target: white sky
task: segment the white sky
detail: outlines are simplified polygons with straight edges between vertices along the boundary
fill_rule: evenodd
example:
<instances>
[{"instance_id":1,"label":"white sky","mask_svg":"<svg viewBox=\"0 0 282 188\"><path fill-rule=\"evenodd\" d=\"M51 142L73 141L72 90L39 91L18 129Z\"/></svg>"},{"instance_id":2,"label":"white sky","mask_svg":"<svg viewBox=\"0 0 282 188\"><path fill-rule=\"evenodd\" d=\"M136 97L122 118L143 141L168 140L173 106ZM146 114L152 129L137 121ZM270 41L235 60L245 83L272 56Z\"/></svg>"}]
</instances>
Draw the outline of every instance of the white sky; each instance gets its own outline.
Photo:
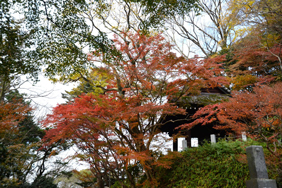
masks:
<instances>
[{"instance_id":1,"label":"white sky","mask_svg":"<svg viewBox=\"0 0 282 188\"><path fill-rule=\"evenodd\" d=\"M32 107L36 109L35 110L34 114L36 118L40 120L43 116L45 116L49 113L51 113L53 107L57 106L57 105L65 102L66 101L62 98L62 94L66 91L70 91L75 85L74 83L66 84L57 83L55 84L42 75L40 75L39 78L39 82L33 85L32 82L27 82L22 85L20 89L19 89L21 93L26 93L28 98L32 101Z\"/></svg>"}]
</instances>

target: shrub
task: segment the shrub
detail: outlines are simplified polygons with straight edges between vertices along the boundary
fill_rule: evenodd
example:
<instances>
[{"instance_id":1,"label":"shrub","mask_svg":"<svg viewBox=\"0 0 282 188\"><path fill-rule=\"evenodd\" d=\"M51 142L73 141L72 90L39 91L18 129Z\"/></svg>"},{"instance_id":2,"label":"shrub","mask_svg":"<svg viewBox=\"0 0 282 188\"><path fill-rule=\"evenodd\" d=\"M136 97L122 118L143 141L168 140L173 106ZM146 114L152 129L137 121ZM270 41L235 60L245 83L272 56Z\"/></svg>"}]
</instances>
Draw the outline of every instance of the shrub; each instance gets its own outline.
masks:
<instances>
[{"instance_id":1,"label":"shrub","mask_svg":"<svg viewBox=\"0 0 282 188\"><path fill-rule=\"evenodd\" d=\"M156 177L159 183L160 181L159 187L184 188L196 187L207 188L221 188L228 187L237 188L245 187L245 181L250 179L245 149L248 145L263 145L254 141L242 142L238 140L236 141L220 141L215 144L206 143L202 146L197 148L189 148L181 153L179 157L174 158L170 169L160 168L157 171ZM269 177L275 179L275 172L270 169ZM267 150L264 150L267 161L268 154ZM173 154L171 153L167 155Z\"/></svg>"}]
</instances>

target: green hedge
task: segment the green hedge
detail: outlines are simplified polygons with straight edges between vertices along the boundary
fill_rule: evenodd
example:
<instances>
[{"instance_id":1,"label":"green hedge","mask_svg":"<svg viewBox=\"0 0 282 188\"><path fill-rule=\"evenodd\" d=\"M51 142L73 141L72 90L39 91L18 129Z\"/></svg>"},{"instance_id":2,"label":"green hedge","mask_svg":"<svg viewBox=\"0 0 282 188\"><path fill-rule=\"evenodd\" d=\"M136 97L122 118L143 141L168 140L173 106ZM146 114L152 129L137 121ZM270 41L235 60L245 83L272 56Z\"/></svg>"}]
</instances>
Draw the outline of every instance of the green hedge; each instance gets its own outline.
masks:
<instances>
[{"instance_id":1,"label":"green hedge","mask_svg":"<svg viewBox=\"0 0 282 188\"><path fill-rule=\"evenodd\" d=\"M173 163L170 169L158 168L156 175L160 188L165 188L169 187L174 188L198 188L196 187L205 188L226 188L224 187L240 188L245 187L245 181L249 179L249 173L246 156L245 148L250 145L262 145L259 143L255 143L252 141L245 142L237 141L221 141L215 144L207 143L197 148L190 148L182 152L181 155L173 159ZM270 179L273 174L274 173L270 173ZM168 154L173 156L173 153ZM268 153L265 149L264 152Z\"/></svg>"}]
</instances>

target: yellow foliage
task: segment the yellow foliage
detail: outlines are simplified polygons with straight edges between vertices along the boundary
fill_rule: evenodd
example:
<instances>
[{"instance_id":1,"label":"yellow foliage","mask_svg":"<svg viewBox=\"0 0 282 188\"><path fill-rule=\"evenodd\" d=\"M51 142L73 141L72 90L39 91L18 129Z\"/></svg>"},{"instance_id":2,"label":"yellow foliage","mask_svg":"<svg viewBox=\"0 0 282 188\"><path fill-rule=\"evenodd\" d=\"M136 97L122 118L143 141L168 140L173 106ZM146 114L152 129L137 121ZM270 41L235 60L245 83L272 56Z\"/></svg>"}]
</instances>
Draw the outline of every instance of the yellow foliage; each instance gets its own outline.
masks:
<instances>
[{"instance_id":1,"label":"yellow foliage","mask_svg":"<svg viewBox=\"0 0 282 188\"><path fill-rule=\"evenodd\" d=\"M229 82L233 84L233 89L235 90L239 90L244 88L255 83L256 83L258 78L255 76L247 74L248 75L239 75L235 77L229 77L227 78Z\"/></svg>"},{"instance_id":2,"label":"yellow foliage","mask_svg":"<svg viewBox=\"0 0 282 188\"><path fill-rule=\"evenodd\" d=\"M106 70L97 70L93 69L88 75L87 77L83 77L79 74L72 75L71 79L76 80L80 83L79 84L75 89L74 87L71 91L67 92L70 95L74 97L76 97L84 93L88 94L92 93L91 94L97 95L103 93L103 89L101 88L105 88L107 85L109 80L113 79L112 78L107 72Z\"/></svg>"}]
</instances>

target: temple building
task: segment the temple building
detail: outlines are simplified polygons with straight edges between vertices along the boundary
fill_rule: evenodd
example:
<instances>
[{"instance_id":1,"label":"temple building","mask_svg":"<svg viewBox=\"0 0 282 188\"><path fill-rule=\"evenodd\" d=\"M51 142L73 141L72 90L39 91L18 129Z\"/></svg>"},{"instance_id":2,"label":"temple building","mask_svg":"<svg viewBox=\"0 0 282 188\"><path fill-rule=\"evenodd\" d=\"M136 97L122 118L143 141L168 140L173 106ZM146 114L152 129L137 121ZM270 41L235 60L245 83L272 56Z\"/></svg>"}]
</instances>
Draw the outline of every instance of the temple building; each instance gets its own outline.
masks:
<instances>
[{"instance_id":1,"label":"temple building","mask_svg":"<svg viewBox=\"0 0 282 188\"><path fill-rule=\"evenodd\" d=\"M223 138L226 136L226 132L222 130L218 130L213 128L216 123L212 123L205 125L196 125L190 129L186 130L176 129L178 126L189 123L193 122L194 120L192 117L198 109L203 107L209 104L220 102L224 98L229 98L230 94L229 90L221 87L217 87L213 88L202 88L200 94L195 96L186 96L181 99L181 102L176 102L179 107L186 108L187 115L164 116L161 121L164 125L160 128L161 132L167 132L171 138L173 136L180 137L184 137L187 142L187 147L191 147L191 138L198 138L198 144L200 145L206 140L210 140L210 135L213 134L218 138ZM173 151L177 151L178 145L178 139L174 139L173 146Z\"/></svg>"}]
</instances>

